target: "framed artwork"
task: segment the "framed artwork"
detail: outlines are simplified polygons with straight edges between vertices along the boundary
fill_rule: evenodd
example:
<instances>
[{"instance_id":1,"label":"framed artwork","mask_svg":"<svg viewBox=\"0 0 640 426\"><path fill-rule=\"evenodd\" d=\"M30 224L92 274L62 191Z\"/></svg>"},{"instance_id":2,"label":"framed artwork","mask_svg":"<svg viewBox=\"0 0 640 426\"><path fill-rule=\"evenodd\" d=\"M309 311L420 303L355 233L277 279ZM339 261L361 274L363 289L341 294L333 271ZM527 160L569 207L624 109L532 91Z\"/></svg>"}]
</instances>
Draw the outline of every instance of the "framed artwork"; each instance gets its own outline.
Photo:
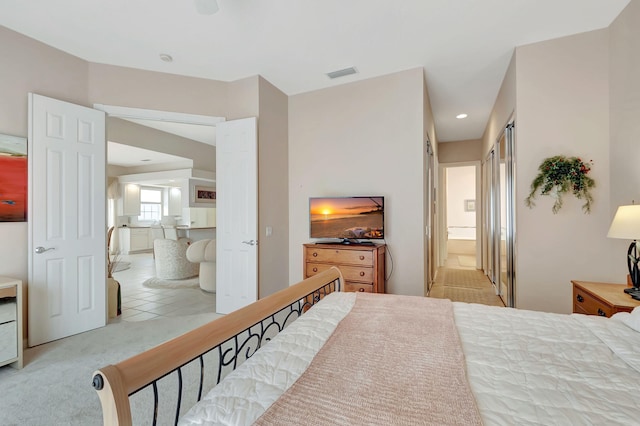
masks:
<instances>
[{"instance_id":1,"label":"framed artwork","mask_svg":"<svg viewBox=\"0 0 640 426\"><path fill-rule=\"evenodd\" d=\"M26 222L27 218L27 187L28 183L27 152L27 141L25 138L0 134L0 222Z\"/></svg>"},{"instance_id":2,"label":"framed artwork","mask_svg":"<svg viewBox=\"0 0 640 426\"><path fill-rule=\"evenodd\" d=\"M464 211L467 212L474 212L476 211L475 200L474 200L468 199L470 200L464 200Z\"/></svg>"},{"instance_id":3,"label":"framed artwork","mask_svg":"<svg viewBox=\"0 0 640 426\"><path fill-rule=\"evenodd\" d=\"M194 188L194 202L199 203L207 203L214 204L216 200L216 193L215 188L212 187L195 185Z\"/></svg>"}]
</instances>

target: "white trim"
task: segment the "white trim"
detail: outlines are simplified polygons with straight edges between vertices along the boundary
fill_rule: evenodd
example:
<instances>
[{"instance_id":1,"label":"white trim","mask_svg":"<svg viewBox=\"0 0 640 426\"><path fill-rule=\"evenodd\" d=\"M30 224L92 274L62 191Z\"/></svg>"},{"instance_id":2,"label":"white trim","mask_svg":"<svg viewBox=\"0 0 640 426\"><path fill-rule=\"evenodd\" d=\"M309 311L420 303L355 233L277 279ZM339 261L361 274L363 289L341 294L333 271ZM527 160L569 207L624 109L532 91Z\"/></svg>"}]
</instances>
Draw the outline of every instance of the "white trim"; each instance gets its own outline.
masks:
<instances>
[{"instance_id":1,"label":"white trim","mask_svg":"<svg viewBox=\"0 0 640 426\"><path fill-rule=\"evenodd\" d=\"M446 205L446 179L443 178L446 168L467 167L471 166L475 167L475 184L476 231L476 269L482 269L482 252L483 246L477 242L482 242L482 223L481 210L483 205L482 194L482 178L481 169L482 161L478 160L471 161L444 163L438 163L438 177L439 175L438 190L439 194L437 195L439 204L438 214L440 214L441 219L438 225L438 252L441 256L438 262L438 266L444 266L444 262L447 258L447 248Z\"/></svg>"},{"instance_id":2,"label":"white trim","mask_svg":"<svg viewBox=\"0 0 640 426\"><path fill-rule=\"evenodd\" d=\"M128 107L99 104L94 104L92 108L103 111L111 117L115 117L129 119L139 119L171 122L202 125L214 126L218 123L226 121L226 118L222 117L209 116L193 114L173 112Z\"/></svg>"}]
</instances>

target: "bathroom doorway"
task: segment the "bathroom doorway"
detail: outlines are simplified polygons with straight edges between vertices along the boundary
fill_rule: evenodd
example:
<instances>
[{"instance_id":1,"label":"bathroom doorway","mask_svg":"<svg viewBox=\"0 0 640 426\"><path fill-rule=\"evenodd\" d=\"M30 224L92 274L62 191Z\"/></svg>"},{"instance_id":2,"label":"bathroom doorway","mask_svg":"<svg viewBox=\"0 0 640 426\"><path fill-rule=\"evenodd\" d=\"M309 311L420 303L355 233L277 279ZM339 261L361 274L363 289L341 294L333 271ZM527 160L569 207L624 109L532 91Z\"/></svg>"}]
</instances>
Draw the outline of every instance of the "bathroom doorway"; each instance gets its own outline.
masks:
<instances>
[{"instance_id":1,"label":"bathroom doorway","mask_svg":"<svg viewBox=\"0 0 640 426\"><path fill-rule=\"evenodd\" d=\"M446 249L444 267L458 269L481 269L481 252L479 244L480 238L480 210L481 204L478 196L480 180L480 165L476 162L470 163L446 164L443 169L445 195L445 245Z\"/></svg>"}]
</instances>

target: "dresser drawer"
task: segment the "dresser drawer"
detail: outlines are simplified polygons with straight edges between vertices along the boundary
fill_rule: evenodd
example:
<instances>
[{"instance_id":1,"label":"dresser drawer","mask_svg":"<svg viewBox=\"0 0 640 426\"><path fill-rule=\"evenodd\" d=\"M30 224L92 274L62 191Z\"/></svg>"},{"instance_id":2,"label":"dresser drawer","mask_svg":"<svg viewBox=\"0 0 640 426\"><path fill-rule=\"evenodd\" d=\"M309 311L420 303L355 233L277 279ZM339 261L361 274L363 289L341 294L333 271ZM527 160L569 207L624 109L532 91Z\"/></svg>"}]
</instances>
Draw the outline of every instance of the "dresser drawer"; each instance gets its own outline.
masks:
<instances>
[{"instance_id":1,"label":"dresser drawer","mask_svg":"<svg viewBox=\"0 0 640 426\"><path fill-rule=\"evenodd\" d=\"M306 262L330 263L334 263L354 265L371 266L373 265L373 259L374 255L372 251L347 250L333 249L310 248L306 250Z\"/></svg>"},{"instance_id":2,"label":"dresser drawer","mask_svg":"<svg viewBox=\"0 0 640 426\"><path fill-rule=\"evenodd\" d=\"M17 323L15 321L3 324L0 324L0 363L12 359L16 358L18 355L17 327Z\"/></svg>"},{"instance_id":3,"label":"dresser drawer","mask_svg":"<svg viewBox=\"0 0 640 426\"><path fill-rule=\"evenodd\" d=\"M373 283L373 268L362 267L343 265L307 263L306 266L306 276L309 277L315 275L332 267L335 266L339 268L346 282L347 281L357 281L367 283Z\"/></svg>"},{"instance_id":4,"label":"dresser drawer","mask_svg":"<svg viewBox=\"0 0 640 426\"><path fill-rule=\"evenodd\" d=\"M345 287L344 291L347 292L365 292L372 293L373 291L373 285L371 284L356 283L354 282L345 281Z\"/></svg>"},{"instance_id":5,"label":"dresser drawer","mask_svg":"<svg viewBox=\"0 0 640 426\"><path fill-rule=\"evenodd\" d=\"M15 297L17 296L17 287L16 285L4 288L0 288L0 298Z\"/></svg>"},{"instance_id":6,"label":"dresser drawer","mask_svg":"<svg viewBox=\"0 0 640 426\"><path fill-rule=\"evenodd\" d=\"M610 317L615 312L611 307L579 288L574 286L574 312Z\"/></svg>"},{"instance_id":7,"label":"dresser drawer","mask_svg":"<svg viewBox=\"0 0 640 426\"><path fill-rule=\"evenodd\" d=\"M0 324L7 323L7 322L16 321L16 298L5 298L0 300Z\"/></svg>"}]
</instances>

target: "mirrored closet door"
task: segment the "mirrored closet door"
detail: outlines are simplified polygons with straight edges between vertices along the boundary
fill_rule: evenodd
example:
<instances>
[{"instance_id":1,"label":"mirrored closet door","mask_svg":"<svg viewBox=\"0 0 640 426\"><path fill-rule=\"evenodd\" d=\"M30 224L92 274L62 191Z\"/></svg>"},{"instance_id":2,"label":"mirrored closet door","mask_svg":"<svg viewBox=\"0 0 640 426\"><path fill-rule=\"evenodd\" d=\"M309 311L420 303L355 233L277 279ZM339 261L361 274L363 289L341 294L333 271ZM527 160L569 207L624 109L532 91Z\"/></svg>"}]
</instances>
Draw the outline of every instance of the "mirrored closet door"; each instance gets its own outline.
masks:
<instances>
[{"instance_id":1,"label":"mirrored closet door","mask_svg":"<svg viewBox=\"0 0 640 426\"><path fill-rule=\"evenodd\" d=\"M508 307L515 307L515 204L514 200L515 186L515 169L514 154L515 142L514 123L510 122L505 128L489 153L483 166L483 179L485 208L484 213L484 228L486 233L484 238L485 260L483 264L487 275L496 288L496 293Z\"/></svg>"}]
</instances>

